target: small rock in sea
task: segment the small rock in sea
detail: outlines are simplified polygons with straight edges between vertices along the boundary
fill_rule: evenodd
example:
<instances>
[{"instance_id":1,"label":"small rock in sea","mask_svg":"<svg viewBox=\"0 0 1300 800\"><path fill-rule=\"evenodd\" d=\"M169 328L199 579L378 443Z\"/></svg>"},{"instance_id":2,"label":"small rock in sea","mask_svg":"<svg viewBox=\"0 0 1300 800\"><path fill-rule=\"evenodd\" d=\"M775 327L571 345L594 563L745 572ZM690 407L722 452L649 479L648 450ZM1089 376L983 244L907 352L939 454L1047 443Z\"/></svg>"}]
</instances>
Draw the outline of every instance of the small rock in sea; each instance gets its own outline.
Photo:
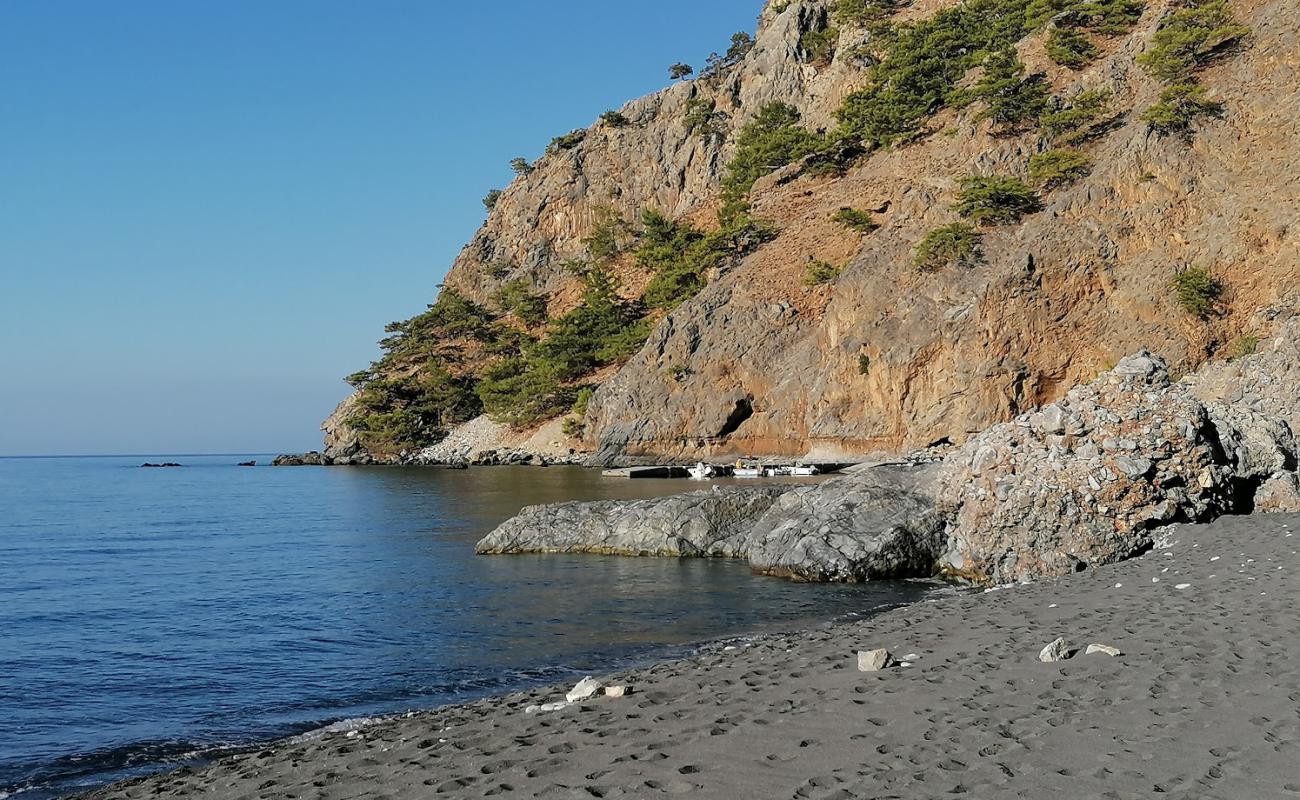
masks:
<instances>
[{"instance_id":1,"label":"small rock in sea","mask_svg":"<svg viewBox=\"0 0 1300 800\"><path fill-rule=\"evenodd\" d=\"M591 677L586 677L577 683L574 688L567 693L566 700L570 703L574 703L591 698L602 688L603 684L599 681Z\"/></svg>"},{"instance_id":2,"label":"small rock in sea","mask_svg":"<svg viewBox=\"0 0 1300 800\"><path fill-rule=\"evenodd\" d=\"M1071 657L1072 653L1066 640L1062 637L1055 640L1046 646L1040 651L1039 660L1044 663L1051 663L1065 660Z\"/></svg>"},{"instance_id":3,"label":"small rock in sea","mask_svg":"<svg viewBox=\"0 0 1300 800\"><path fill-rule=\"evenodd\" d=\"M1121 651L1115 647L1099 644L1090 644L1087 648L1085 654L1090 655L1097 653L1101 653L1113 657L1121 656Z\"/></svg>"},{"instance_id":4,"label":"small rock in sea","mask_svg":"<svg viewBox=\"0 0 1300 800\"><path fill-rule=\"evenodd\" d=\"M893 665L894 660L891 654L885 648L868 651L858 651L857 658L859 671L866 672L873 672L885 669Z\"/></svg>"},{"instance_id":5,"label":"small rock in sea","mask_svg":"<svg viewBox=\"0 0 1300 800\"><path fill-rule=\"evenodd\" d=\"M632 692L631 686L606 686L604 689L604 695L611 698L621 698Z\"/></svg>"}]
</instances>

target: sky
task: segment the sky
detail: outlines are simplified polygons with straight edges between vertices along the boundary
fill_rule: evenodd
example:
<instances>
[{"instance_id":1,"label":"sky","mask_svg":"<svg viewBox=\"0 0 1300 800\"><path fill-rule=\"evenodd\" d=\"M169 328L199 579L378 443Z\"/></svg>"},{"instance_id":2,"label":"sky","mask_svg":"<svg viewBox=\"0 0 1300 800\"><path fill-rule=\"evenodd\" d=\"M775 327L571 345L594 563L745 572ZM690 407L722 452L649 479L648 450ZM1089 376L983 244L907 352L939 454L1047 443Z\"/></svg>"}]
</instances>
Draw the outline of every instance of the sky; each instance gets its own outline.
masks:
<instances>
[{"instance_id":1,"label":"sky","mask_svg":"<svg viewBox=\"0 0 1300 800\"><path fill-rule=\"evenodd\" d=\"M661 0L651 5L603 0L446 2L442 0L2 0L0 18L0 455L302 451L320 446L319 423L350 390L340 379L375 359L385 323L422 312L453 259L484 219L483 195L510 182L513 156L537 157L553 136L590 124L602 112L667 84L667 66L681 60L701 66L709 52L725 50L733 31L753 31L759 0Z\"/></svg>"}]
</instances>

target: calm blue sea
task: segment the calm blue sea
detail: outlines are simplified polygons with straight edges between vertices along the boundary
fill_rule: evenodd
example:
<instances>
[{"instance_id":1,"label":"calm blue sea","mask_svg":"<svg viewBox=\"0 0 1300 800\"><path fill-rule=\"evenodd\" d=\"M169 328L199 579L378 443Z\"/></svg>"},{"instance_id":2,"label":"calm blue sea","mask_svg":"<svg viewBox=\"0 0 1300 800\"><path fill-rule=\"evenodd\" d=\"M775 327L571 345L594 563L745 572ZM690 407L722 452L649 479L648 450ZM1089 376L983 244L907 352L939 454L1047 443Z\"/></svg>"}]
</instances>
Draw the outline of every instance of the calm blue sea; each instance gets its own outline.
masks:
<instances>
[{"instance_id":1,"label":"calm blue sea","mask_svg":"<svg viewBox=\"0 0 1300 800\"><path fill-rule=\"evenodd\" d=\"M475 557L475 540L528 503L655 495L688 489L681 481L619 481L577 468L405 469L235 467L238 462L266 455L0 459L0 792L30 800L57 795L347 719L423 708L680 653L701 640L856 614L915 600L931 588L926 584L894 583L858 587L798 585L751 576L742 562L563 557ZM181 469L140 469L145 461L180 461Z\"/></svg>"}]
</instances>

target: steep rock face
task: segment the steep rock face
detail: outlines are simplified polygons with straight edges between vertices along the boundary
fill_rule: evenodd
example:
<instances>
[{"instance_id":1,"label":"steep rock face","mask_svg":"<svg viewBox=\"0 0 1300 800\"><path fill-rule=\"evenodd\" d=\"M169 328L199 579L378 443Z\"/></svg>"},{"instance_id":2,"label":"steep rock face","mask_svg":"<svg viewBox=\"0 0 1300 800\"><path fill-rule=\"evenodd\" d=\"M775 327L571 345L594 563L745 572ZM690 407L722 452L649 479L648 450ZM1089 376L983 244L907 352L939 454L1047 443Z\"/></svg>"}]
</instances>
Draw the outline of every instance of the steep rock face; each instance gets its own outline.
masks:
<instances>
[{"instance_id":1,"label":"steep rock face","mask_svg":"<svg viewBox=\"0 0 1300 800\"><path fill-rule=\"evenodd\" d=\"M564 304L576 294L575 278L563 269L562 262L585 255L583 240L593 229L601 209L611 209L630 222L638 219L643 209L656 209L673 218L706 212L717 198L720 179L733 148L734 134L767 103L779 100L796 106L812 128L832 125L831 112L859 79L857 71L842 65L821 71L802 63L799 39L807 29L825 24L828 13L823 3L805 1L789 3L779 15L771 7L763 9L753 47L741 63L713 77L678 83L657 93L630 102L618 111L629 121L624 127L598 123L573 134L570 147L553 147L533 165L533 170L506 189L484 225L458 257L445 282L480 303L506 282L520 278ZM683 123L693 101L714 104L717 137L690 132Z\"/></svg>"},{"instance_id":2,"label":"steep rock face","mask_svg":"<svg viewBox=\"0 0 1300 800\"><path fill-rule=\"evenodd\" d=\"M1240 18L1255 31L1248 49L1207 69L1202 79L1225 104L1224 119L1198 126L1193 142L1156 136L1130 112L1088 149L1096 165L1087 179L1046 196L1044 209L1018 226L987 231L981 266L921 275L910 263L914 247L927 229L950 222L957 178L973 172L1023 175L1028 158L1042 147L1034 137L1001 137L946 112L931 127L955 133L877 154L839 179L807 177L787 169L754 187L755 216L779 221L784 233L661 323L647 347L598 392L588 414L589 443L604 461L664 455L685 459L713 453L856 453L914 447L947 438L956 441L1034 405L1055 400L1068 387L1140 347L1152 348L1183 372L1201 363L1215 346L1238 336L1256 309L1276 302L1300 286L1300 226L1295 225L1300 182L1276 178L1300 172L1300 97L1291 3L1234 3ZM1058 95L1076 88L1109 88L1119 111L1150 106L1161 87L1134 64L1170 4L1151 2L1139 26L1089 69L1075 74L1042 61L1040 34L1021 45L1031 68L1045 68ZM1188 265L1210 268L1230 287L1223 314L1203 323L1178 310L1167 285L1175 270ZM832 213L844 206L875 210L882 228L860 240L829 221ZM849 265L832 289L804 287L800 279L809 257L842 263ZM752 410L743 425L721 436L719 423L742 398Z\"/></svg>"},{"instance_id":3,"label":"steep rock face","mask_svg":"<svg viewBox=\"0 0 1300 800\"><path fill-rule=\"evenodd\" d=\"M1092 383L1072 390L1060 401L983 432L947 460L939 479L940 508L949 519L947 566L960 575L997 582L1064 574L1126 558L1150 546L1154 528L1173 522L1207 520L1226 513L1248 512L1253 509L1255 489L1276 471L1295 469L1297 444L1286 423L1242 407L1222 406L1213 414L1185 385L1171 383L1164 363L1145 352L1128 358Z\"/></svg>"},{"instance_id":4,"label":"steep rock face","mask_svg":"<svg viewBox=\"0 0 1300 800\"><path fill-rule=\"evenodd\" d=\"M1043 31L1018 45L1030 71L1042 70L1057 97L1083 89L1111 90L1114 121L1083 148L1095 166L1084 179L1044 195L1044 208L1017 225L985 229L980 265L920 274L910 260L925 231L958 219L950 209L961 177L972 173L1026 176L1027 159L1051 146L1034 133L1001 137L969 112L941 111L918 141L874 153L842 176L812 176L793 164L759 181L751 193L754 217L775 223L781 234L737 265L709 275L710 286L661 320L643 349L606 381L588 406L583 444L598 463L681 460L718 455L813 454L830 459L966 439L983 428L1050 401L1139 348L1154 350L1179 373L1191 371L1242 334L1271 335L1276 323L1257 312L1294 306L1300 282L1300 93L1294 0L1232 0L1233 12L1253 32L1242 47L1213 61L1198 77L1223 106L1222 118L1197 123L1191 139L1154 134L1138 117L1162 89L1136 62L1174 0L1151 0L1131 33L1099 40L1104 54L1084 70L1067 70L1045 58ZM553 315L574 307L580 290L562 263L585 254L583 241L606 208L630 222L650 208L700 224L710 221L737 131L768 101L797 106L808 128L833 128L833 112L866 76L847 54L865 34L845 30L831 64L810 65L800 38L828 23L829 0L768 2L761 15L754 47L741 62L714 77L683 82L622 107L628 125L594 124L555 147L503 193L484 226L457 259L445 283L481 304L512 279L548 294ZM1201 320L1178 309L1167 284L1176 270L1190 266L1209 268L1228 288L1218 313ZM831 221L832 213L846 206L871 212L881 228L863 237ZM693 100L714 104L717 135L691 134L683 123ZM802 277L811 258L846 267L832 286L806 286ZM631 295L643 288L648 277L625 257L614 265ZM953 0L924 0L901 10L902 19L927 17Z\"/></svg>"}]
</instances>

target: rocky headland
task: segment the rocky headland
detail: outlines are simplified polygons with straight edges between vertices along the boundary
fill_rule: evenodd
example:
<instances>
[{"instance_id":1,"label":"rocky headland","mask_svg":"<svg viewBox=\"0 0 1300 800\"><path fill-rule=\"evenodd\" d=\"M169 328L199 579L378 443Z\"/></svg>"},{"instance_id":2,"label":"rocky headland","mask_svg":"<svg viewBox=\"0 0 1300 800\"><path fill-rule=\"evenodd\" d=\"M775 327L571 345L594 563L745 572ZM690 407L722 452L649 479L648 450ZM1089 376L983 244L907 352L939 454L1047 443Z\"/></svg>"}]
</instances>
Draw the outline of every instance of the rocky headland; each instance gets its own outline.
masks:
<instances>
[{"instance_id":1,"label":"rocky headland","mask_svg":"<svg viewBox=\"0 0 1300 800\"><path fill-rule=\"evenodd\" d=\"M308 463L676 463L753 454L843 461L947 441L962 445L983 430L1050 403L1142 348L1180 376L1249 350L1300 297L1300 130L1293 2L1010 0L891 2L884 0L775 0L762 4L755 33L742 33L698 75L607 112L590 125L556 137L540 158L516 161L517 179L490 199L488 218L454 263L428 313L390 325L382 358L349 378L357 390L325 423L325 448Z\"/></svg>"}]
</instances>

